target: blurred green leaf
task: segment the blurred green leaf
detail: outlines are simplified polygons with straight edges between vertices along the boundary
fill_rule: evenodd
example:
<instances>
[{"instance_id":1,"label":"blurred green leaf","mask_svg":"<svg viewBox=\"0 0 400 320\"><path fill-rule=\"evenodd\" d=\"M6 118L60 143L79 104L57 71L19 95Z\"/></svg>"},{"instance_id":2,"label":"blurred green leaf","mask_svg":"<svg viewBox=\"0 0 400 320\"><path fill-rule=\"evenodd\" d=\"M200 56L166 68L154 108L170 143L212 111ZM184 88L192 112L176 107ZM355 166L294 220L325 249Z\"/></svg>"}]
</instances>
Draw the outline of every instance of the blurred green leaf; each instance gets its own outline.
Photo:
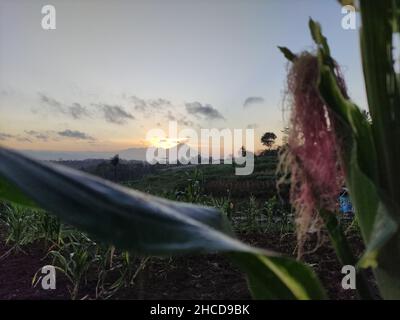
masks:
<instances>
[{"instance_id":1,"label":"blurred green leaf","mask_svg":"<svg viewBox=\"0 0 400 320\"><path fill-rule=\"evenodd\" d=\"M244 253L236 253L230 256L232 260L236 262L248 275L249 286L253 294L256 299L282 299L282 297L287 297L284 299L298 299L303 300L310 299L324 299L325 295L324 291L319 283L318 279L308 266L304 265L293 259L282 257L269 257L265 255L261 255ZM303 281L298 281L300 279Z\"/></svg>"},{"instance_id":2,"label":"blurred green leaf","mask_svg":"<svg viewBox=\"0 0 400 320\"><path fill-rule=\"evenodd\" d=\"M0 199L6 199L13 202L23 206L30 207L34 208L37 207L34 202L17 188L16 186L0 176Z\"/></svg>"}]
</instances>

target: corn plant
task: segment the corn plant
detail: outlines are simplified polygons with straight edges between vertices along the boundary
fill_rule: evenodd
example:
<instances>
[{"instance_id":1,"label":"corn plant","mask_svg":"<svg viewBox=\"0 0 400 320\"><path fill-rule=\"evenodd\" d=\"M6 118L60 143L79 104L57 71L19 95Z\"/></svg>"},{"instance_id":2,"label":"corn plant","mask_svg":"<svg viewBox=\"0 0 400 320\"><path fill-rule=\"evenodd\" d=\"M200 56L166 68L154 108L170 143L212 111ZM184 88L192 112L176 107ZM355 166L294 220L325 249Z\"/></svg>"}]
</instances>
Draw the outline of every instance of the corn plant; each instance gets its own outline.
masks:
<instances>
[{"instance_id":1,"label":"corn plant","mask_svg":"<svg viewBox=\"0 0 400 320\"><path fill-rule=\"evenodd\" d=\"M114 293L107 289L107 276L113 268L113 263L115 251L115 247L111 245L103 245L101 244L96 247L96 252L95 254L98 265L97 266L97 281L95 295L96 299L100 298L104 298L106 299L112 296Z\"/></svg>"},{"instance_id":2,"label":"corn plant","mask_svg":"<svg viewBox=\"0 0 400 320\"><path fill-rule=\"evenodd\" d=\"M260 211L257 204L256 199L253 195L249 199L249 200L244 213L245 215L246 223L246 227L245 229L249 232L256 232L260 230L260 220L259 222L260 216Z\"/></svg>"},{"instance_id":3,"label":"corn plant","mask_svg":"<svg viewBox=\"0 0 400 320\"><path fill-rule=\"evenodd\" d=\"M78 298L79 290L82 284L87 281L86 276L89 269L97 260L94 251L94 244L85 240L78 242L75 238L73 240L64 245L62 249L58 250L51 250L48 254L52 259L56 269L60 271L64 274L71 284L69 289L72 301Z\"/></svg>"},{"instance_id":4,"label":"corn plant","mask_svg":"<svg viewBox=\"0 0 400 320\"><path fill-rule=\"evenodd\" d=\"M114 295L121 289L133 286L138 275L145 267L147 262L150 258L149 257L139 258L139 264L133 255L127 251L125 251L119 254L116 254L114 246L107 246L103 252L101 246L99 246L97 255L98 269L98 278L96 288L96 298L107 299L111 298ZM112 276L113 279L110 284L109 277Z\"/></svg>"},{"instance_id":5,"label":"corn plant","mask_svg":"<svg viewBox=\"0 0 400 320\"><path fill-rule=\"evenodd\" d=\"M49 214L41 210L35 211L34 222L35 231L37 239L43 239L44 241L45 248L48 248L49 244L56 245L60 245L62 241L63 233L63 227L59 218L55 216Z\"/></svg>"},{"instance_id":6,"label":"corn plant","mask_svg":"<svg viewBox=\"0 0 400 320\"><path fill-rule=\"evenodd\" d=\"M317 47L316 53L306 53L295 54L285 47L280 49L292 63L288 84L292 106L291 132L288 139L289 149L286 160L290 165L292 185L291 194L292 202L297 209L299 226L305 233L311 224L318 220L325 222L339 257L343 264L357 264L359 270L357 281L359 294L364 298L371 298L367 286L363 278L362 268L373 267L382 298L400 299L400 234L399 230L400 216L400 179L400 146L397 141L400 137L400 99L399 74L394 67L398 60L393 51L394 40L400 30L399 1L385 0L375 1L359 0L359 9L362 17L361 40L361 52L370 118L366 116L350 99L346 91L346 87L338 66L331 56L327 40L323 35L319 24L310 19L310 30ZM351 253L344 234L340 229L334 210L334 201L343 182L348 186L366 249L362 257L358 261Z\"/></svg>"},{"instance_id":7,"label":"corn plant","mask_svg":"<svg viewBox=\"0 0 400 320\"><path fill-rule=\"evenodd\" d=\"M184 198L186 202L196 203L200 202L203 193L202 192L202 188L204 183L204 179L203 172L199 170L197 168L192 172L185 172L185 174L187 178L187 185L184 192L185 198Z\"/></svg>"},{"instance_id":8,"label":"corn plant","mask_svg":"<svg viewBox=\"0 0 400 320\"><path fill-rule=\"evenodd\" d=\"M267 221L266 231L273 230L279 228L280 233L285 232L292 230L293 222L293 216L291 212L287 212L291 209L284 208L286 207L280 202L276 196L273 196L265 202L261 211L261 214L264 215Z\"/></svg>"},{"instance_id":9,"label":"corn plant","mask_svg":"<svg viewBox=\"0 0 400 320\"><path fill-rule=\"evenodd\" d=\"M209 203L212 207L219 209L228 219L229 221L230 219L231 221L234 210L234 205L230 198L230 196L229 194L227 198L218 198L212 197Z\"/></svg>"},{"instance_id":10,"label":"corn plant","mask_svg":"<svg viewBox=\"0 0 400 320\"><path fill-rule=\"evenodd\" d=\"M3 254L0 258L3 258L13 252L24 252L22 248L25 245L33 242L35 238L32 226L33 218L34 215L32 210L17 205L9 204L4 206L2 212L1 217L7 228L6 244L10 244L11 248L7 252Z\"/></svg>"},{"instance_id":11,"label":"corn plant","mask_svg":"<svg viewBox=\"0 0 400 320\"><path fill-rule=\"evenodd\" d=\"M119 272L119 276L115 282L109 287L113 291L119 290L121 288L133 286L139 273L146 267L146 265L150 258L148 257L139 258L139 264L135 258L136 257L127 251L123 251L120 256L120 261L118 265L114 268Z\"/></svg>"}]
</instances>

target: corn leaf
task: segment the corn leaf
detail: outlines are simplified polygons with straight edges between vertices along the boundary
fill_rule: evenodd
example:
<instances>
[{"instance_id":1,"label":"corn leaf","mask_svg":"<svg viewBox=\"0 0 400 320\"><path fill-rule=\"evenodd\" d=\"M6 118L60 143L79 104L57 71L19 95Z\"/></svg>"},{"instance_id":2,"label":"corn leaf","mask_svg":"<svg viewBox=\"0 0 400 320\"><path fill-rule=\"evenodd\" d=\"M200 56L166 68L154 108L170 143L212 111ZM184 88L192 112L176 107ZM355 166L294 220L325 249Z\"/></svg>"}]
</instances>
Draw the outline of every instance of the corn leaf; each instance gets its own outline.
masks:
<instances>
[{"instance_id":1,"label":"corn leaf","mask_svg":"<svg viewBox=\"0 0 400 320\"><path fill-rule=\"evenodd\" d=\"M284 55L286 59L292 62L297 58L296 54L294 54L291 50L286 47L282 47L278 46L278 48L282 53Z\"/></svg>"},{"instance_id":2,"label":"corn leaf","mask_svg":"<svg viewBox=\"0 0 400 320\"><path fill-rule=\"evenodd\" d=\"M393 43L393 34L396 28L397 21L395 1L390 0L372 1L361 0L360 5L363 24L361 32L361 39L362 57L369 109L373 123L372 130L378 157L379 177L378 184L385 195L392 199L399 199L400 189L400 165L400 145L392 142L400 140L400 95L398 79L394 70ZM400 219L399 213L390 211L392 218L396 220Z\"/></svg>"}]
</instances>

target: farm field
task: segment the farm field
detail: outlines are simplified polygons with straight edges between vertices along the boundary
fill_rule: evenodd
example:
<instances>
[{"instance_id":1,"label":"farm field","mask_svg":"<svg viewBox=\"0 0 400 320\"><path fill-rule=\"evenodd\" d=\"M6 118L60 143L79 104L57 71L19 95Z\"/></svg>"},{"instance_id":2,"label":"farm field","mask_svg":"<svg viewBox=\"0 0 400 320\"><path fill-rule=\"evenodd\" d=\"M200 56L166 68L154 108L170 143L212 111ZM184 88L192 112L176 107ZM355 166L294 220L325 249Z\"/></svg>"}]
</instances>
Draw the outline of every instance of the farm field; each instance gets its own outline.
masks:
<instances>
[{"instance_id":1,"label":"farm field","mask_svg":"<svg viewBox=\"0 0 400 320\"><path fill-rule=\"evenodd\" d=\"M251 299L246 282L245 275L241 272L225 258L219 255L191 255L182 257L159 258L155 257L150 258L143 269L138 275L133 284L121 289L110 298L115 299L215 299ZM0 271L2 275L0 283L0 299L71 299L69 289L71 285L67 278L61 274L58 275L57 290L46 291L31 285L33 276L45 263L52 263L51 259L45 258L46 252L41 243L35 243L25 247L25 253L9 256L0 266ZM340 284L343 276L340 272L340 266L333 249L326 244L314 252L304 257L307 262L312 264L322 282L328 290L329 298L334 299L357 299L355 292L342 289ZM250 244L261 246L265 245L269 248L288 255L292 255L296 241L293 234L285 236L277 234L246 234L239 237ZM85 281L76 298L93 299L104 297L96 297L96 292L98 269L94 265L88 270ZM361 251L361 244L359 239L356 235L350 239L354 242L354 247ZM9 249L4 243L0 247L3 252ZM118 278L117 271L113 277Z\"/></svg>"},{"instance_id":2,"label":"farm field","mask_svg":"<svg viewBox=\"0 0 400 320\"><path fill-rule=\"evenodd\" d=\"M169 257L139 257L99 243L73 228L62 224L55 218L43 212L14 208L6 203L1 206L0 235L0 275L0 299L251 299L244 273L223 256L215 254L204 254ZM276 156L258 157L253 175L245 178L234 175L232 165L185 167L166 169L138 180L122 183L126 186L175 200L205 204L219 208L230 220L238 237L245 243L295 257L297 243L290 206L277 196L274 174L277 163ZM313 267L328 291L329 297L333 299L356 299L355 291L344 290L341 285L342 274L340 265L327 237L324 233L325 240L318 245L316 238L309 241L303 260ZM57 265L57 290L44 290L38 285L32 285L36 273L46 264ZM357 228L351 222L346 221L349 240L357 254L361 253L363 248ZM24 215L25 219L19 219L20 215Z\"/></svg>"}]
</instances>

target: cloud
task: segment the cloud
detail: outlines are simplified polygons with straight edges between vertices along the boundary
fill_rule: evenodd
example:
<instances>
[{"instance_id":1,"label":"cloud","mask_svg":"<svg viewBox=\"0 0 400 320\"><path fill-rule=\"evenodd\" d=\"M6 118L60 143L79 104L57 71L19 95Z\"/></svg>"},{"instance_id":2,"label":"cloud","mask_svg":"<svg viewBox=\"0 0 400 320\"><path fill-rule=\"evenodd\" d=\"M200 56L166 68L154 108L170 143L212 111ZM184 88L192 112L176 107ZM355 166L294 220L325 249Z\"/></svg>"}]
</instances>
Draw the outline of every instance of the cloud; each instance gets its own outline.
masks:
<instances>
[{"instance_id":1,"label":"cloud","mask_svg":"<svg viewBox=\"0 0 400 320\"><path fill-rule=\"evenodd\" d=\"M128 119L129 120L134 120L135 118L133 115L124 110L125 109L121 106L118 105L100 104L95 105L100 108L102 111L104 115L105 120L108 122L121 125L126 123Z\"/></svg>"},{"instance_id":2,"label":"cloud","mask_svg":"<svg viewBox=\"0 0 400 320\"><path fill-rule=\"evenodd\" d=\"M77 139L84 140L91 140L91 141L95 140L94 138L90 136L83 132L72 130L67 129L67 130L62 131L58 132L58 135L65 137Z\"/></svg>"},{"instance_id":3,"label":"cloud","mask_svg":"<svg viewBox=\"0 0 400 320\"><path fill-rule=\"evenodd\" d=\"M258 128L258 124L254 123L250 124L248 124L246 128L249 129L254 129Z\"/></svg>"},{"instance_id":4,"label":"cloud","mask_svg":"<svg viewBox=\"0 0 400 320\"><path fill-rule=\"evenodd\" d=\"M0 131L0 140L2 141L14 138L14 136L10 134L5 133L1 133Z\"/></svg>"},{"instance_id":5,"label":"cloud","mask_svg":"<svg viewBox=\"0 0 400 320\"><path fill-rule=\"evenodd\" d=\"M39 132L34 130L28 130L30 131L25 131L26 134L35 138L39 140L46 141L48 140L50 136L49 135L48 133Z\"/></svg>"},{"instance_id":6,"label":"cloud","mask_svg":"<svg viewBox=\"0 0 400 320\"><path fill-rule=\"evenodd\" d=\"M26 137L20 136L22 135L13 135L5 133L1 133L0 131L0 141L6 141L4 140L14 139L19 142L27 142L32 143L32 140Z\"/></svg>"},{"instance_id":7,"label":"cloud","mask_svg":"<svg viewBox=\"0 0 400 320\"><path fill-rule=\"evenodd\" d=\"M134 105L134 109L137 111L146 111L147 107L146 101L143 99L139 98L135 96L131 96L130 99L130 100Z\"/></svg>"},{"instance_id":8,"label":"cloud","mask_svg":"<svg viewBox=\"0 0 400 320\"><path fill-rule=\"evenodd\" d=\"M189 120L184 116L180 115L177 116L173 115L171 111L169 109L167 113L165 116L168 121L175 121L180 125L186 126L187 127L191 127L195 126L194 122Z\"/></svg>"},{"instance_id":9,"label":"cloud","mask_svg":"<svg viewBox=\"0 0 400 320\"><path fill-rule=\"evenodd\" d=\"M23 141L32 142L30 138L31 137L35 139L44 141L45 142L51 139L58 142L59 138L57 137L62 137L78 139L83 140L94 141L95 139L87 134L79 131L76 131L67 129L67 130L57 132L53 131L47 131L43 132L32 130L26 130L25 133L28 137L17 137L18 141Z\"/></svg>"},{"instance_id":10,"label":"cloud","mask_svg":"<svg viewBox=\"0 0 400 320\"><path fill-rule=\"evenodd\" d=\"M220 112L211 105L209 104L202 105L200 102L193 102L189 103L185 103L185 107L187 112L192 115L198 116L202 116L206 119L210 120L217 119L221 119L225 120L225 119Z\"/></svg>"},{"instance_id":11,"label":"cloud","mask_svg":"<svg viewBox=\"0 0 400 320\"><path fill-rule=\"evenodd\" d=\"M161 98L157 98L159 99L151 99L147 101L147 105L153 108L159 109L161 107L168 106L172 106L171 102L168 100Z\"/></svg>"},{"instance_id":12,"label":"cloud","mask_svg":"<svg viewBox=\"0 0 400 320\"><path fill-rule=\"evenodd\" d=\"M171 111L168 111L168 113L166 115L167 120L172 121L176 121L176 117L173 115Z\"/></svg>"},{"instance_id":13,"label":"cloud","mask_svg":"<svg viewBox=\"0 0 400 320\"><path fill-rule=\"evenodd\" d=\"M128 99L129 102L133 104L134 110L141 113L146 117L162 116L164 118L168 121L175 121L179 124L187 127L191 127L195 126L194 122L189 119L184 115L180 112L178 112L177 106L170 101L166 99L162 98L150 99L143 99L138 97L134 95L127 97L126 95L122 95L124 99ZM199 113L204 112L203 115L208 112L207 111L200 110ZM222 117L216 109L217 117ZM157 122L157 126L161 126L161 124ZM205 108L213 107L206 105ZM173 109L173 112L170 110Z\"/></svg>"},{"instance_id":14,"label":"cloud","mask_svg":"<svg viewBox=\"0 0 400 320\"><path fill-rule=\"evenodd\" d=\"M265 99L262 97L248 97L244 102L243 106L244 108L252 106L252 105L261 104L265 102Z\"/></svg>"},{"instance_id":15,"label":"cloud","mask_svg":"<svg viewBox=\"0 0 400 320\"><path fill-rule=\"evenodd\" d=\"M76 102L72 104L72 106L67 107L67 111L66 113L70 115L75 119L79 119L81 118L90 116L90 115L86 107L83 106L79 103Z\"/></svg>"},{"instance_id":16,"label":"cloud","mask_svg":"<svg viewBox=\"0 0 400 320\"><path fill-rule=\"evenodd\" d=\"M39 93L39 95L41 102L58 110L61 110L62 106L62 104L58 101L42 93Z\"/></svg>"},{"instance_id":17,"label":"cloud","mask_svg":"<svg viewBox=\"0 0 400 320\"><path fill-rule=\"evenodd\" d=\"M170 101L162 98L145 100L140 98L136 96L131 96L128 100L134 104L134 108L136 111L143 112L147 112L155 109L158 110L162 108L163 107L171 107L172 105Z\"/></svg>"},{"instance_id":18,"label":"cloud","mask_svg":"<svg viewBox=\"0 0 400 320\"><path fill-rule=\"evenodd\" d=\"M16 136L16 140L20 142L27 142L32 143L32 140L26 137L22 137L18 136L17 138Z\"/></svg>"},{"instance_id":19,"label":"cloud","mask_svg":"<svg viewBox=\"0 0 400 320\"><path fill-rule=\"evenodd\" d=\"M57 113L64 114L75 119L79 119L87 117L91 116L87 108L81 105L80 103L76 102L71 105L67 105L62 103L57 100L46 95L42 93L39 93L40 101L44 104L49 107L48 111Z\"/></svg>"},{"instance_id":20,"label":"cloud","mask_svg":"<svg viewBox=\"0 0 400 320\"><path fill-rule=\"evenodd\" d=\"M195 126L194 122L191 121L186 119L185 117L178 119L178 124L189 127L193 127Z\"/></svg>"}]
</instances>

